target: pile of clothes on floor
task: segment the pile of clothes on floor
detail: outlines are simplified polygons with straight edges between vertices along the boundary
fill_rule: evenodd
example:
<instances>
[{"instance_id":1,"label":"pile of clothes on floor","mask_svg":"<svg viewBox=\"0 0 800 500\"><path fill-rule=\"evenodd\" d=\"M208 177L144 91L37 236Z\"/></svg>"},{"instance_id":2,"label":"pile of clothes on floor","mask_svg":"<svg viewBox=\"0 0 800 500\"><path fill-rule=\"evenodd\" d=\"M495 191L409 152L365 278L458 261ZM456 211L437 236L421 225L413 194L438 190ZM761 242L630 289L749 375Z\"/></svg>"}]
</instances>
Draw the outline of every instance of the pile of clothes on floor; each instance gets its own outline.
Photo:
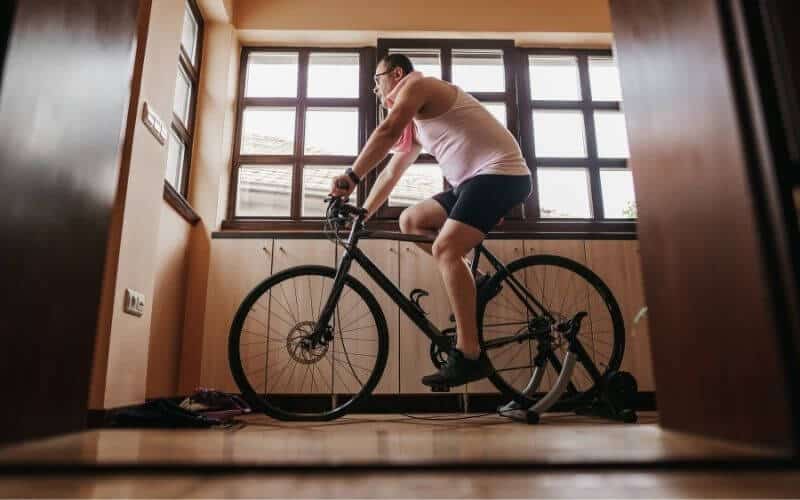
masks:
<instances>
[{"instance_id":1,"label":"pile of clothes on floor","mask_svg":"<svg viewBox=\"0 0 800 500\"><path fill-rule=\"evenodd\" d=\"M163 398L150 400L141 405L121 409L112 413L109 423L110 427L137 428L210 428L215 427L230 428L234 423L234 418L251 412L250 406L238 395L226 393L209 388L199 387L192 395L184 399L179 404L175 399Z\"/></svg>"}]
</instances>

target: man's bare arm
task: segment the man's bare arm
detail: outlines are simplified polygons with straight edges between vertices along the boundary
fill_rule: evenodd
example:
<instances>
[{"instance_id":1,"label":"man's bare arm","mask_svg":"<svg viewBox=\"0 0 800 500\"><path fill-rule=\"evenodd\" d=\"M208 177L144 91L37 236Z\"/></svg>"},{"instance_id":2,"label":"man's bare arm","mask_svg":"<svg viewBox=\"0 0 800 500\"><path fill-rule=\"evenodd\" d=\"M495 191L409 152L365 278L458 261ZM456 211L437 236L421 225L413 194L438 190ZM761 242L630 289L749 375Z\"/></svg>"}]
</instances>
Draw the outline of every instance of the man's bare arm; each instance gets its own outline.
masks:
<instances>
[{"instance_id":1,"label":"man's bare arm","mask_svg":"<svg viewBox=\"0 0 800 500\"><path fill-rule=\"evenodd\" d=\"M372 217L377 210L386 200L397 183L409 166L415 162L421 151L421 146L418 144L414 144L409 152L403 153L395 153L385 169L379 174L363 206L368 212L368 218Z\"/></svg>"},{"instance_id":2,"label":"man's bare arm","mask_svg":"<svg viewBox=\"0 0 800 500\"><path fill-rule=\"evenodd\" d=\"M403 131L426 102L426 86L424 81L414 81L405 86L399 94L391 111L387 117L376 129L373 133L352 167L355 174L362 178L378 164L388 153L391 148L401 136Z\"/></svg>"}]
</instances>

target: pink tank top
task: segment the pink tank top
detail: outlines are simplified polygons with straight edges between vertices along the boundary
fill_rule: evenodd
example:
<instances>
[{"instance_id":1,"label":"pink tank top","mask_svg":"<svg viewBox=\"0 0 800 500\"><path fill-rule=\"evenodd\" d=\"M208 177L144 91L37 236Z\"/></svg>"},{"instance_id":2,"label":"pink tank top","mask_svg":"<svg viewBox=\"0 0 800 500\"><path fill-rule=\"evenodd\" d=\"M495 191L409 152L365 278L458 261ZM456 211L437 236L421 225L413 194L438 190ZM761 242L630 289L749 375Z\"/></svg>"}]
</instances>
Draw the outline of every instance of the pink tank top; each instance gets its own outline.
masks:
<instances>
[{"instance_id":1,"label":"pink tank top","mask_svg":"<svg viewBox=\"0 0 800 500\"><path fill-rule=\"evenodd\" d=\"M531 175L517 142L511 133L477 100L457 87L458 95L452 107L444 113L434 118L422 120L415 119L416 137L422 147L436 158L447 181L454 187L477 175L489 174L506 175Z\"/></svg>"}]
</instances>

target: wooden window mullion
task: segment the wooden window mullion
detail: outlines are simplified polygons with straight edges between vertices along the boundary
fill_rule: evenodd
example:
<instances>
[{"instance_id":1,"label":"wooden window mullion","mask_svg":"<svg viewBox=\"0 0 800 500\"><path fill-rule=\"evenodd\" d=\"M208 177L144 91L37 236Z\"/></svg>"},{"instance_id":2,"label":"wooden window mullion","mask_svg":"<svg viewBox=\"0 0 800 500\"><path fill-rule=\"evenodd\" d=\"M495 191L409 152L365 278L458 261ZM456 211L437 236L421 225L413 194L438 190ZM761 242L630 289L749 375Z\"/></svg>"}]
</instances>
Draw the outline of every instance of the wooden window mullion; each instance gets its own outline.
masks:
<instances>
[{"instance_id":1,"label":"wooden window mullion","mask_svg":"<svg viewBox=\"0 0 800 500\"><path fill-rule=\"evenodd\" d=\"M588 57L585 53L578 56L578 66L582 98L581 102L585 128L587 155L589 162L588 172L592 207L592 218L595 220L604 220L604 212L599 169L597 165L598 155L594 119L594 113L592 105L592 99L588 66Z\"/></svg>"},{"instance_id":2,"label":"wooden window mullion","mask_svg":"<svg viewBox=\"0 0 800 500\"><path fill-rule=\"evenodd\" d=\"M310 53L308 49L302 49L299 51L298 74L298 91L297 89L298 100L296 110L295 148L294 151L295 160L293 166L291 202L291 218L297 220L301 219L303 168L304 164L305 134L305 129L307 110L308 69Z\"/></svg>"}]
</instances>

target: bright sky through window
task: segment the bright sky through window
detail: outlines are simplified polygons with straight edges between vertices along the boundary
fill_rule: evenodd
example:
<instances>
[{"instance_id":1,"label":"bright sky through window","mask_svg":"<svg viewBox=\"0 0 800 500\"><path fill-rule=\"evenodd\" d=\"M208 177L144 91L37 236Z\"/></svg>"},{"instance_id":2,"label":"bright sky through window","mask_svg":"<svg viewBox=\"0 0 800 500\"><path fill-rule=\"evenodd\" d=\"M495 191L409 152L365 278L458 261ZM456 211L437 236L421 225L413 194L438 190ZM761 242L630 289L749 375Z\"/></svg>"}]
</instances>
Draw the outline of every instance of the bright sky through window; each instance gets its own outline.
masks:
<instances>
[{"instance_id":1,"label":"bright sky through window","mask_svg":"<svg viewBox=\"0 0 800 500\"><path fill-rule=\"evenodd\" d=\"M343 53L311 53L309 60L309 68L308 97L357 98L359 94L359 55Z\"/></svg>"},{"instance_id":2,"label":"bright sky through window","mask_svg":"<svg viewBox=\"0 0 800 500\"><path fill-rule=\"evenodd\" d=\"M581 99L581 94L577 58L573 56L529 56L531 96L533 100L553 100L576 101Z\"/></svg>"},{"instance_id":3,"label":"bright sky through window","mask_svg":"<svg viewBox=\"0 0 800 500\"><path fill-rule=\"evenodd\" d=\"M632 172L627 169L602 169L600 174L603 197L604 214L606 218L636 218L636 208Z\"/></svg>"},{"instance_id":4,"label":"bright sky through window","mask_svg":"<svg viewBox=\"0 0 800 500\"><path fill-rule=\"evenodd\" d=\"M622 101L622 96L619 74L617 66L613 59L609 57L589 57L589 71L592 99L596 101Z\"/></svg>"},{"instance_id":5,"label":"bright sky through window","mask_svg":"<svg viewBox=\"0 0 800 500\"><path fill-rule=\"evenodd\" d=\"M452 55L453 65L452 74L453 82L467 92L505 92L505 69L503 61L502 51L498 50L454 50Z\"/></svg>"},{"instance_id":6,"label":"bright sky through window","mask_svg":"<svg viewBox=\"0 0 800 500\"><path fill-rule=\"evenodd\" d=\"M540 200L540 210L542 218L591 218L591 208L587 170L578 168L537 168L537 175Z\"/></svg>"},{"instance_id":7,"label":"bright sky through window","mask_svg":"<svg viewBox=\"0 0 800 500\"><path fill-rule=\"evenodd\" d=\"M585 127L582 111L560 111L538 110L533 112L534 140L535 153L537 157L583 158L587 156L585 137Z\"/></svg>"},{"instance_id":8,"label":"bright sky through window","mask_svg":"<svg viewBox=\"0 0 800 500\"><path fill-rule=\"evenodd\" d=\"M338 155L355 156L358 151L358 109L327 108L323 109L311 108L307 112L306 121L305 154L322 155Z\"/></svg>"},{"instance_id":9,"label":"bright sky through window","mask_svg":"<svg viewBox=\"0 0 800 500\"><path fill-rule=\"evenodd\" d=\"M297 97L298 71L298 53L254 53L249 55L247 70L247 75L245 97Z\"/></svg>"},{"instance_id":10,"label":"bright sky through window","mask_svg":"<svg viewBox=\"0 0 800 500\"><path fill-rule=\"evenodd\" d=\"M241 154L274 154L289 155L293 154L293 149L295 133L295 108L249 108L245 110L243 124L243 133L241 149Z\"/></svg>"}]
</instances>

